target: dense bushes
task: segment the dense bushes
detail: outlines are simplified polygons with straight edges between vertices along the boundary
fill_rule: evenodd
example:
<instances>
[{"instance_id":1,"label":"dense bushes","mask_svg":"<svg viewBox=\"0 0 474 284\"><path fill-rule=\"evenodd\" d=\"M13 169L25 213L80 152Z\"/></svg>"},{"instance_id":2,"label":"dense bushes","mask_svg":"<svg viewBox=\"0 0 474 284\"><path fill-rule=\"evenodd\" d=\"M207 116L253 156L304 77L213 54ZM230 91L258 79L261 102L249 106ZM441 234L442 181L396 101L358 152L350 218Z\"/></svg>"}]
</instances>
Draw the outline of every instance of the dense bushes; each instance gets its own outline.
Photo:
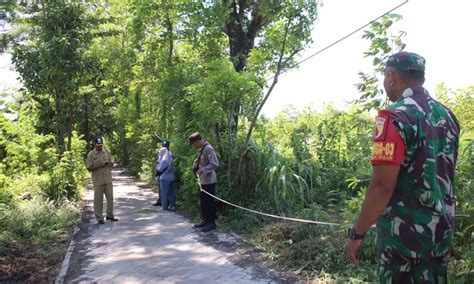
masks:
<instances>
[{"instance_id":1,"label":"dense bushes","mask_svg":"<svg viewBox=\"0 0 474 284\"><path fill-rule=\"evenodd\" d=\"M457 199L456 224L455 243L453 249L453 259L450 266L450 272L452 277L457 281L466 283L470 283L474 282L474 181L474 157L473 153L474 141L474 85L464 89L452 90L448 89L443 85L438 86L437 92L441 101L449 107L456 114L461 126L461 135L455 179L455 192Z\"/></svg>"},{"instance_id":2,"label":"dense bushes","mask_svg":"<svg viewBox=\"0 0 474 284\"><path fill-rule=\"evenodd\" d=\"M63 157L59 157L54 139L51 135L40 135L35 130L31 118L24 117L21 112L16 120L10 120L0 113L0 155L2 159L0 166L0 237L3 241L10 240L43 240L51 238L62 229L69 227L78 220L78 210L74 204L69 202L78 200L85 184L85 169L82 154L86 144L75 135L73 139L72 151L63 153Z\"/></svg>"}]
</instances>

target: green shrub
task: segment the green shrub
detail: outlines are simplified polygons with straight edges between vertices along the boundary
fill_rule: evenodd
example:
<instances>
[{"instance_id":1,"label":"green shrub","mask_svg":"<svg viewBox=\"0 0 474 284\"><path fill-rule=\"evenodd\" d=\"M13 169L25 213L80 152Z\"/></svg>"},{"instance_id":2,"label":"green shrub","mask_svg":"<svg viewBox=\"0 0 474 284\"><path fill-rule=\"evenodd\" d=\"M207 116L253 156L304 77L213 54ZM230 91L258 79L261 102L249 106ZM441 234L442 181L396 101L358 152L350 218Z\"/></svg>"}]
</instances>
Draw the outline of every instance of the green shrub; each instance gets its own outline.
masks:
<instances>
[{"instance_id":1,"label":"green shrub","mask_svg":"<svg viewBox=\"0 0 474 284\"><path fill-rule=\"evenodd\" d=\"M72 226L78 222L79 210L75 204L69 201L65 201L58 203L40 197L36 197L30 200L24 201L8 207L4 205L0 210L1 214L0 221L0 226L2 229L2 234L6 239L17 240L48 240L53 238L59 231Z\"/></svg>"},{"instance_id":2,"label":"green shrub","mask_svg":"<svg viewBox=\"0 0 474 284\"><path fill-rule=\"evenodd\" d=\"M233 210L228 210L225 215L219 216L219 224L222 224L223 226L232 230L239 234L253 234L255 233L266 224L268 224L269 221L264 218L252 213L238 209Z\"/></svg>"}]
</instances>

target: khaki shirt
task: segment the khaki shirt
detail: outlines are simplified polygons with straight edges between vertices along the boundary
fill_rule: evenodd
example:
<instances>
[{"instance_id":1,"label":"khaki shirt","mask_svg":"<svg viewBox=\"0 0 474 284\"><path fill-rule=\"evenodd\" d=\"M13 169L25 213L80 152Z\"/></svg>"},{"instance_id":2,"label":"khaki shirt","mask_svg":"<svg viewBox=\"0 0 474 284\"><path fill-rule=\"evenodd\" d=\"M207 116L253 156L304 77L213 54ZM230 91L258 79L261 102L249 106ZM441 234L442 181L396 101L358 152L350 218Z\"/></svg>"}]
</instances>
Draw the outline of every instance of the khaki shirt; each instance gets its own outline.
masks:
<instances>
[{"instance_id":1,"label":"khaki shirt","mask_svg":"<svg viewBox=\"0 0 474 284\"><path fill-rule=\"evenodd\" d=\"M89 168L98 166L103 165L108 162L110 166L103 167L91 172L91 174L94 186L96 186L105 184L112 183L112 176L111 171L112 165L112 157L109 151L104 148L99 152L94 149L88 153L87 158L86 167Z\"/></svg>"},{"instance_id":2,"label":"khaki shirt","mask_svg":"<svg viewBox=\"0 0 474 284\"><path fill-rule=\"evenodd\" d=\"M203 171L199 176L201 186L202 185L212 184L217 182L217 178L215 170L219 164L214 148L206 141L205 147L200 158L199 163L199 170Z\"/></svg>"}]
</instances>

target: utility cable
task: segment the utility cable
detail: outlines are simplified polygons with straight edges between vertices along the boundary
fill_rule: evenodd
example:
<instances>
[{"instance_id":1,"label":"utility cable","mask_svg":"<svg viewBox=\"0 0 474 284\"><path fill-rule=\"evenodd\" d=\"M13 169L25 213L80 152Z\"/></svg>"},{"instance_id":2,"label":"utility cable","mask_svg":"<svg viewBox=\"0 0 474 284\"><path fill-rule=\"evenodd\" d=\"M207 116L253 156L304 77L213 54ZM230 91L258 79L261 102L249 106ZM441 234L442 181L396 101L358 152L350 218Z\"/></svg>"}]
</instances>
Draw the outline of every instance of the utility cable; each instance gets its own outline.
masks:
<instances>
[{"instance_id":1,"label":"utility cable","mask_svg":"<svg viewBox=\"0 0 474 284\"><path fill-rule=\"evenodd\" d=\"M237 208L257 214L269 217L274 218L290 221L294 221L304 223L332 226L342 226L343 224L334 223L318 221L313 220L309 220L294 218L287 217L270 214L243 207L232 203L218 197L206 191L201 188L200 190L206 194L222 202L230 205Z\"/></svg>"},{"instance_id":2,"label":"utility cable","mask_svg":"<svg viewBox=\"0 0 474 284\"><path fill-rule=\"evenodd\" d=\"M406 1L396 6L383 14L364 25L355 30L341 38L330 44L318 51L300 61L289 67L283 69L278 75L285 73L291 68L295 67L317 55L337 44L351 36L383 17L399 8L409 2L406 0ZM277 75L274 75L265 81L269 81L273 79Z\"/></svg>"}]
</instances>

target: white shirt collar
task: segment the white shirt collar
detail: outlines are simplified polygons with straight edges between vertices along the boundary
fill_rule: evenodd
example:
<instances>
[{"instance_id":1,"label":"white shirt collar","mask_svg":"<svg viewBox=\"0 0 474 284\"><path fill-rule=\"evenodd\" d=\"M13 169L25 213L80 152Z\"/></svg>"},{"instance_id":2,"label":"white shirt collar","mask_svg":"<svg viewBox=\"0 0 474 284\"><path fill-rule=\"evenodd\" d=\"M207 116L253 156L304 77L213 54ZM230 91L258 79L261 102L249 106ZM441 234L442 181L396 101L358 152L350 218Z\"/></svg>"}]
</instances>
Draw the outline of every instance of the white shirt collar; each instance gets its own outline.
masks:
<instances>
[{"instance_id":1,"label":"white shirt collar","mask_svg":"<svg viewBox=\"0 0 474 284\"><path fill-rule=\"evenodd\" d=\"M412 96L414 93L412 89L411 88L407 88L407 90L406 88L402 94L402 98L406 98Z\"/></svg>"}]
</instances>

